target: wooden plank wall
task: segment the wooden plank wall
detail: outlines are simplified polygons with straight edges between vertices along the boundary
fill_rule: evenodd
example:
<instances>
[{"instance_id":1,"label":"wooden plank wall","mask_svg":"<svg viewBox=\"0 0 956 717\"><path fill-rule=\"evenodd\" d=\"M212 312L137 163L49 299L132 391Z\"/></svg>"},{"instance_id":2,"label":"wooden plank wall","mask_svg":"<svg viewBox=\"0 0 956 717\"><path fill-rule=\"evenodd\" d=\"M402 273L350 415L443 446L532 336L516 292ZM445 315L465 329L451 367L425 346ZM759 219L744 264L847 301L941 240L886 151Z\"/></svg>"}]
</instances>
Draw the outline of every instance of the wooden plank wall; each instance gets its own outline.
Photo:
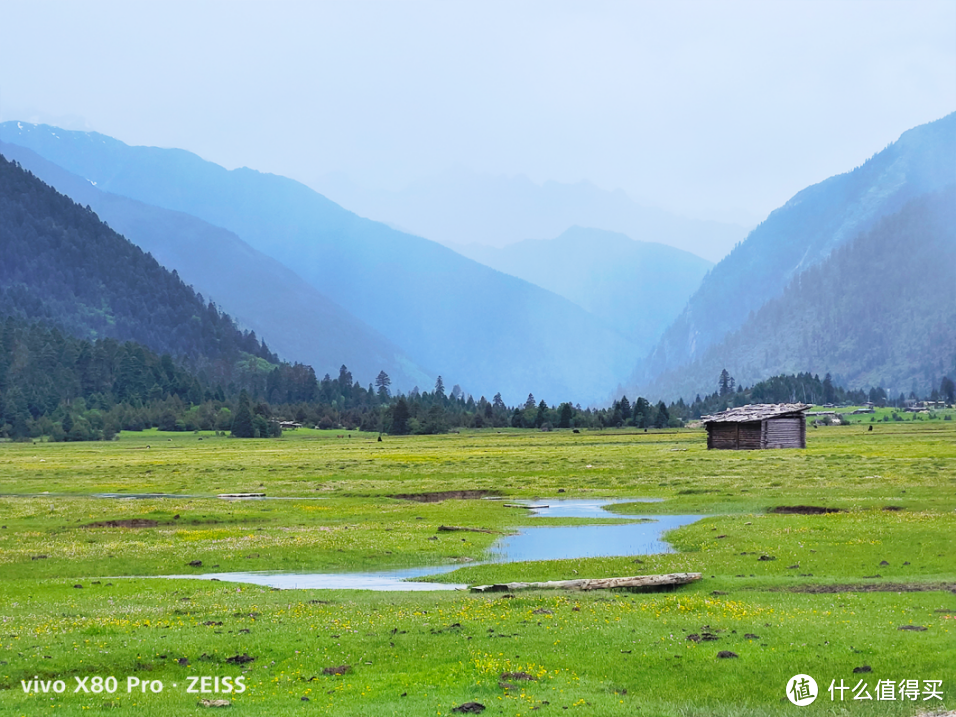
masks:
<instances>
[{"instance_id":1,"label":"wooden plank wall","mask_svg":"<svg viewBox=\"0 0 956 717\"><path fill-rule=\"evenodd\" d=\"M761 422L739 423L707 423L707 449L727 449L748 450L766 448L770 449L781 448L806 448L806 420L802 417L783 417L765 420Z\"/></svg>"},{"instance_id":2,"label":"wooden plank wall","mask_svg":"<svg viewBox=\"0 0 956 717\"><path fill-rule=\"evenodd\" d=\"M708 438L708 449L759 449L761 445L761 425L759 421L750 423L715 423L707 424Z\"/></svg>"},{"instance_id":3,"label":"wooden plank wall","mask_svg":"<svg viewBox=\"0 0 956 717\"><path fill-rule=\"evenodd\" d=\"M782 417L763 421L763 447L768 449L783 448L805 448L805 420L801 417Z\"/></svg>"},{"instance_id":4,"label":"wooden plank wall","mask_svg":"<svg viewBox=\"0 0 956 717\"><path fill-rule=\"evenodd\" d=\"M737 444L737 448L741 450L752 450L762 448L761 441L761 422L751 422L749 423L742 423L736 424L739 428Z\"/></svg>"},{"instance_id":5,"label":"wooden plank wall","mask_svg":"<svg viewBox=\"0 0 956 717\"><path fill-rule=\"evenodd\" d=\"M708 449L735 449L737 446L737 424L729 423L715 423L711 424L707 424L708 438Z\"/></svg>"}]
</instances>

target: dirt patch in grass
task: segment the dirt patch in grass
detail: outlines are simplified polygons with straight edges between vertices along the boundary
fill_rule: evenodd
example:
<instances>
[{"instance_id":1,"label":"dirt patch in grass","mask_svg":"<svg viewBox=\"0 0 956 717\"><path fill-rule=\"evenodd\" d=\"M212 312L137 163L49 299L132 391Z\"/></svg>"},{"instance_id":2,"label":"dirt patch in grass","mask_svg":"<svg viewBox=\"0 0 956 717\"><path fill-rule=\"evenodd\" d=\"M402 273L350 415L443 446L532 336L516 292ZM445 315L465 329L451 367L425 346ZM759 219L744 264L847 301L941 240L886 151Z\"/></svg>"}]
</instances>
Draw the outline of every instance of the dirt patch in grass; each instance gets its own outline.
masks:
<instances>
[{"instance_id":1,"label":"dirt patch in grass","mask_svg":"<svg viewBox=\"0 0 956 717\"><path fill-rule=\"evenodd\" d=\"M500 679L506 681L535 681L538 679L531 674L521 671L517 672L505 672L500 675Z\"/></svg>"},{"instance_id":2,"label":"dirt patch in grass","mask_svg":"<svg viewBox=\"0 0 956 717\"><path fill-rule=\"evenodd\" d=\"M948 591L956 593L956 582L927 582L925 583L889 583L855 584L808 585L796 586L788 589L788 592L818 594L851 593L888 592L915 592L938 591Z\"/></svg>"},{"instance_id":3,"label":"dirt patch in grass","mask_svg":"<svg viewBox=\"0 0 956 717\"><path fill-rule=\"evenodd\" d=\"M841 509L818 506L811 506L802 505L798 506L778 506L767 511L772 514L786 514L809 515L816 515L843 512Z\"/></svg>"},{"instance_id":4,"label":"dirt patch in grass","mask_svg":"<svg viewBox=\"0 0 956 717\"><path fill-rule=\"evenodd\" d=\"M327 675L331 676L336 675L342 675L346 674L351 671L351 665L341 665L339 666L335 666L325 667L322 671L323 675Z\"/></svg>"},{"instance_id":5,"label":"dirt patch in grass","mask_svg":"<svg viewBox=\"0 0 956 717\"><path fill-rule=\"evenodd\" d=\"M138 519L127 519L96 522L79 526L82 528L149 528L156 527L160 524L157 521L149 519Z\"/></svg>"},{"instance_id":6,"label":"dirt patch in grass","mask_svg":"<svg viewBox=\"0 0 956 717\"><path fill-rule=\"evenodd\" d=\"M232 521L213 519L181 519L177 514L172 521L167 520L161 523L155 520L139 518L102 521L76 526L81 529L108 528L151 528L163 526L192 527L200 525L240 525L256 522L256 518L249 518Z\"/></svg>"},{"instance_id":7,"label":"dirt patch in grass","mask_svg":"<svg viewBox=\"0 0 956 717\"><path fill-rule=\"evenodd\" d=\"M487 490L454 490L452 491L440 491L410 494L395 494L387 497L424 503L433 503L448 500L475 500L490 496L497 496L495 492Z\"/></svg>"}]
</instances>

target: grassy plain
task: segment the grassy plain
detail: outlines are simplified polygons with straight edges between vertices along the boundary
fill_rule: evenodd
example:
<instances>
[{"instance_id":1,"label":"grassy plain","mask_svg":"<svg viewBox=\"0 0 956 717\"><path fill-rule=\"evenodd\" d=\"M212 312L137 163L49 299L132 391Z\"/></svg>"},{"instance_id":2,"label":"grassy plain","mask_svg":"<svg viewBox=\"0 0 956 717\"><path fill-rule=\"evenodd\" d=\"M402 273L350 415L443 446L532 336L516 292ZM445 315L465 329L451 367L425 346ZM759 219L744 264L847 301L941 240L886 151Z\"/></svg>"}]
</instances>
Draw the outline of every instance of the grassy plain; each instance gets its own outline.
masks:
<instances>
[{"instance_id":1,"label":"grassy plain","mask_svg":"<svg viewBox=\"0 0 956 717\"><path fill-rule=\"evenodd\" d=\"M157 715L206 714L201 699L229 699L229 714L440 715L465 702L480 701L490 714L669 715L764 715L799 710L784 698L784 684L797 672L815 676L821 694L808 710L827 714L908 715L956 707L956 432L953 421L915 421L809 429L807 451L706 452L701 431L545 433L514 431L399 438L300 430L271 441L242 441L206 434L124 433L118 441L102 444L0 444L0 714L81 714L90 710ZM279 591L255 586L148 577L239 570L363 570L479 560L497 533L436 533L442 523L501 532L544 521L495 501L465 500L419 503L387 496L440 490L485 490L512 497L660 497L665 502L618 507L621 516L662 513L710 516L667 536L679 552L650 556L465 567L434 579L470 583L699 571L705 580L667 593L516 593L514 597L447 592ZM875 699L877 680L920 680L918 700L830 699L831 679L853 688L862 679ZM247 677L243 695L186 693L189 675ZM117 676L117 693L74 693L77 677ZM24 694L20 680L65 680L65 694ZM161 694L127 694L127 676L165 683ZM119 500L91 497L97 493L168 493L190 497ZM773 507L804 505L840 509L821 515L773 514ZM258 491L286 500L222 501L216 493ZM924 680L942 680L943 700L925 699ZM323 675L324 667L351 666L344 675ZM116 527L116 521L134 521L151 527Z\"/></svg>"}]
</instances>

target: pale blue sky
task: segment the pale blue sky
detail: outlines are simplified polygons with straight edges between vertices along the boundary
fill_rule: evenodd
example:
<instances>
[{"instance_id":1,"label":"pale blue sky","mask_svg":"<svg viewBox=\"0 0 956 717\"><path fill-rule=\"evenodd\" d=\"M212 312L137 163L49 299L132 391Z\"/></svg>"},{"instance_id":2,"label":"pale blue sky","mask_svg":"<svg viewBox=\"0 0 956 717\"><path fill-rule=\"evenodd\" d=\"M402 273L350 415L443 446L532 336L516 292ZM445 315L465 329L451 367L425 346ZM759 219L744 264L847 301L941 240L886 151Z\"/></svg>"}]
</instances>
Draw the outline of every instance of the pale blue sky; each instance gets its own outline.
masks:
<instances>
[{"instance_id":1,"label":"pale blue sky","mask_svg":"<svg viewBox=\"0 0 956 717\"><path fill-rule=\"evenodd\" d=\"M956 0L748 2L366 2L53 2L0 0L0 118L51 122L100 131L129 143L185 148L228 167L248 166L306 181L338 170L367 185L395 188L455 164L493 174L526 174L537 182L589 180L606 189L622 188L636 199L700 216L760 218L805 186L858 165L905 130L956 110Z\"/></svg>"}]
</instances>

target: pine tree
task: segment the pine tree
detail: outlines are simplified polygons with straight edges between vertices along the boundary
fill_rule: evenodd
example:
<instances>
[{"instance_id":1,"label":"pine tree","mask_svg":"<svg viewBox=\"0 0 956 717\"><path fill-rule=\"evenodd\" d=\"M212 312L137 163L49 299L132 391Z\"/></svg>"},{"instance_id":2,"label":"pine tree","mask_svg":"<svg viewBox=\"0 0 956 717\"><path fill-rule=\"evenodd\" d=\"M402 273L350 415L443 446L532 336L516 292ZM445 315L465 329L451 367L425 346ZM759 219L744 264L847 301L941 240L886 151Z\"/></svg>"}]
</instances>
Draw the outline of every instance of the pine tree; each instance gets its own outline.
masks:
<instances>
[{"instance_id":1,"label":"pine tree","mask_svg":"<svg viewBox=\"0 0 956 717\"><path fill-rule=\"evenodd\" d=\"M240 394L236 411L233 420L231 431L232 436L240 438L251 438L255 436L255 429L250 399L248 393L243 389Z\"/></svg>"},{"instance_id":2,"label":"pine tree","mask_svg":"<svg viewBox=\"0 0 956 717\"><path fill-rule=\"evenodd\" d=\"M389 433L393 435L404 435L408 433L408 422L410 414L408 405L404 396L400 396L392 411L392 418Z\"/></svg>"},{"instance_id":3,"label":"pine tree","mask_svg":"<svg viewBox=\"0 0 956 717\"><path fill-rule=\"evenodd\" d=\"M654 425L658 428L662 428L667 427L669 420L669 413L665 403L661 400L657 406L657 414Z\"/></svg>"},{"instance_id":4,"label":"pine tree","mask_svg":"<svg viewBox=\"0 0 956 717\"><path fill-rule=\"evenodd\" d=\"M620 408L622 417L625 421L630 418L631 414L631 406L625 394L620 401Z\"/></svg>"},{"instance_id":5,"label":"pine tree","mask_svg":"<svg viewBox=\"0 0 956 717\"><path fill-rule=\"evenodd\" d=\"M570 403L562 403L560 413L558 427L561 428L570 428L573 412L572 407Z\"/></svg>"},{"instance_id":6,"label":"pine tree","mask_svg":"<svg viewBox=\"0 0 956 717\"><path fill-rule=\"evenodd\" d=\"M718 391L720 396L724 396L731 392L732 380L726 368L723 368L719 377L719 387Z\"/></svg>"},{"instance_id":7,"label":"pine tree","mask_svg":"<svg viewBox=\"0 0 956 717\"><path fill-rule=\"evenodd\" d=\"M823 383L823 402L826 404L834 404L836 401L836 395L832 380L831 374L828 372L825 376Z\"/></svg>"},{"instance_id":8,"label":"pine tree","mask_svg":"<svg viewBox=\"0 0 956 717\"><path fill-rule=\"evenodd\" d=\"M387 373L383 369L376 378L375 383L379 397L385 400L390 397L389 388L391 382Z\"/></svg>"},{"instance_id":9,"label":"pine tree","mask_svg":"<svg viewBox=\"0 0 956 717\"><path fill-rule=\"evenodd\" d=\"M956 383L950 378L947 376L941 380L939 391L947 403L951 404L956 403Z\"/></svg>"}]
</instances>

